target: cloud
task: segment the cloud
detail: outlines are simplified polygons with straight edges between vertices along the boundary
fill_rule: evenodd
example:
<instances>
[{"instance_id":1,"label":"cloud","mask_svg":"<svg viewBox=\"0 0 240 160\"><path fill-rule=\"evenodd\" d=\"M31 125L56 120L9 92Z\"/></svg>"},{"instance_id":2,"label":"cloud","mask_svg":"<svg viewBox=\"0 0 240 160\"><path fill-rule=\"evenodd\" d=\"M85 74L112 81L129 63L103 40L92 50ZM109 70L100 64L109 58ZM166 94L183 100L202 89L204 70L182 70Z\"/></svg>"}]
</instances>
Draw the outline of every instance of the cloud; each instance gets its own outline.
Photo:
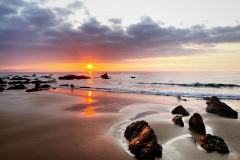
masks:
<instances>
[{"instance_id":1,"label":"cloud","mask_svg":"<svg viewBox=\"0 0 240 160\"><path fill-rule=\"evenodd\" d=\"M139 22L124 27L121 25L122 19L116 18L107 19L113 24L109 26L98 20L97 17L89 16L82 22L78 26L67 18L70 15L75 13L74 10L79 10L86 11L86 8L80 0L73 3L64 8L58 8L42 7L33 2L16 1L12 0L1 3L0 15L0 65L9 65L13 63L24 64L28 63L53 62L77 62L97 60L103 62L116 61L130 59L175 56L180 56L207 53L212 52L215 44L220 43L240 42L240 25L234 26L207 28L203 25L197 25L187 28L179 28L172 26L165 27L161 26L162 22L154 21L150 16L141 16ZM201 47L191 47L191 45L196 45Z\"/></svg>"}]
</instances>

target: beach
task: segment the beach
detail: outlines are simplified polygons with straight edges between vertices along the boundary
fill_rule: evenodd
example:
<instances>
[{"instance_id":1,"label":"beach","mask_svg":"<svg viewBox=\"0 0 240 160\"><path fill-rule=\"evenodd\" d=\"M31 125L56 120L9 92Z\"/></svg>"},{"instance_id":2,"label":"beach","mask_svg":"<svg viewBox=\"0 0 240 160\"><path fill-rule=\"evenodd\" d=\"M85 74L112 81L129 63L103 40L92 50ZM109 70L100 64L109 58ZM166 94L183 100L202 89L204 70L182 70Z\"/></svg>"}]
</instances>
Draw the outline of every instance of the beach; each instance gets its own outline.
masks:
<instances>
[{"instance_id":1,"label":"beach","mask_svg":"<svg viewBox=\"0 0 240 160\"><path fill-rule=\"evenodd\" d=\"M238 143L240 139L239 119L235 119L223 118L219 116L205 112L206 105L206 101L188 98L188 101L179 101L174 97L126 93L120 93L102 92L86 90L59 89L33 93L27 93L23 90L11 91L6 91L0 94L0 117L1 121L0 128L0 151L1 159L104 159L136 159L128 153L127 142L123 137L124 129L133 122L140 120L146 120L153 129L158 139L158 143L162 145L163 149L163 155L162 159L177 159L181 160L202 159L230 159L237 160L240 156L240 146ZM223 138L230 149L230 154L221 154L216 152L208 153L195 143L195 138L200 139L200 135L194 133L188 129L189 116L183 118L185 125L184 127L176 126L171 120L173 116L171 112L177 105L182 105L189 111L190 115L196 112L201 114L206 127L206 132ZM230 105L234 110L239 110L238 104L233 100L222 101Z\"/></svg>"}]
</instances>

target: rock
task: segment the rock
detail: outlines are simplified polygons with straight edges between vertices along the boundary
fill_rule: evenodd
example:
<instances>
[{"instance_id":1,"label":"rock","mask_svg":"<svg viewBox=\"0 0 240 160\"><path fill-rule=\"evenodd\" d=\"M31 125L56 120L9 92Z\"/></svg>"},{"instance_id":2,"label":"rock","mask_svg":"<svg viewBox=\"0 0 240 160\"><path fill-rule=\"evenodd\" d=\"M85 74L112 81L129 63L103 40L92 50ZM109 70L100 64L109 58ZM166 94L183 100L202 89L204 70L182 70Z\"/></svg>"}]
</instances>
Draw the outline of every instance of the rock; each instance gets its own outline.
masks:
<instances>
[{"instance_id":1,"label":"rock","mask_svg":"<svg viewBox=\"0 0 240 160\"><path fill-rule=\"evenodd\" d=\"M73 89L74 87L74 85L72 83L70 87Z\"/></svg>"},{"instance_id":2,"label":"rock","mask_svg":"<svg viewBox=\"0 0 240 160\"><path fill-rule=\"evenodd\" d=\"M58 77L60 81L61 80L67 80L80 79L89 79L92 77L83 76L85 75L80 76L72 75L66 75L68 76Z\"/></svg>"},{"instance_id":3,"label":"rock","mask_svg":"<svg viewBox=\"0 0 240 160\"><path fill-rule=\"evenodd\" d=\"M50 88L50 85L43 85L38 88Z\"/></svg>"},{"instance_id":4,"label":"rock","mask_svg":"<svg viewBox=\"0 0 240 160\"><path fill-rule=\"evenodd\" d=\"M25 86L22 84L18 85L13 86L15 87L10 87L6 90L12 90L25 89Z\"/></svg>"},{"instance_id":5,"label":"rock","mask_svg":"<svg viewBox=\"0 0 240 160\"><path fill-rule=\"evenodd\" d=\"M36 77L35 73L34 75L33 73L32 77Z\"/></svg>"},{"instance_id":6,"label":"rock","mask_svg":"<svg viewBox=\"0 0 240 160\"><path fill-rule=\"evenodd\" d=\"M62 86L70 86L67 84L61 84L63 85L59 85Z\"/></svg>"},{"instance_id":7,"label":"rock","mask_svg":"<svg viewBox=\"0 0 240 160\"><path fill-rule=\"evenodd\" d=\"M9 80L28 80L29 81L31 79L25 78L21 78L23 77L14 76L16 77L11 77L13 78Z\"/></svg>"},{"instance_id":8,"label":"rock","mask_svg":"<svg viewBox=\"0 0 240 160\"><path fill-rule=\"evenodd\" d=\"M31 82L28 80L26 81L14 81L7 83L10 84L29 84Z\"/></svg>"},{"instance_id":9,"label":"rock","mask_svg":"<svg viewBox=\"0 0 240 160\"><path fill-rule=\"evenodd\" d=\"M178 116L173 117L172 120L174 123L183 127L184 125L183 121L182 120L182 116L176 115Z\"/></svg>"},{"instance_id":10,"label":"rock","mask_svg":"<svg viewBox=\"0 0 240 160\"><path fill-rule=\"evenodd\" d=\"M110 78L107 74L107 73L104 74L100 76L100 77L104 79L110 79Z\"/></svg>"},{"instance_id":11,"label":"rock","mask_svg":"<svg viewBox=\"0 0 240 160\"><path fill-rule=\"evenodd\" d=\"M211 134L207 134L204 136L198 141L199 145L209 152L218 151L216 152L223 153L229 153L229 150L227 145L222 138L217 136L212 136Z\"/></svg>"},{"instance_id":12,"label":"rock","mask_svg":"<svg viewBox=\"0 0 240 160\"><path fill-rule=\"evenodd\" d=\"M131 76L131 78L137 78L135 76Z\"/></svg>"},{"instance_id":13,"label":"rock","mask_svg":"<svg viewBox=\"0 0 240 160\"><path fill-rule=\"evenodd\" d=\"M51 78L50 74L49 76L41 76L41 78L44 78L51 79Z\"/></svg>"},{"instance_id":14,"label":"rock","mask_svg":"<svg viewBox=\"0 0 240 160\"><path fill-rule=\"evenodd\" d=\"M184 116L186 116L190 115L188 111L181 105L179 106L177 106L177 107L173 109L171 113L174 114L180 114Z\"/></svg>"},{"instance_id":15,"label":"rock","mask_svg":"<svg viewBox=\"0 0 240 160\"><path fill-rule=\"evenodd\" d=\"M206 133L205 126L203 122L203 120L200 114L196 113L194 113L193 116L192 115L189 121L189 129L190 129L202 135L205 135Z\"/></svg>"},{"instance_id":16,"label":"rock","mask_svg":"<svg viewBox=\"0 0 240 160\"><path fill-rule=\"evenodd\" d=\"M8 82L3 81L0 77L0 84L3 84Z\"/></svg>"},{"instance_id":17,"label":"rock","mask_svg":"<svg viewBox=\"0 0 240 160\"><path fill-rule=\"evenodd\" d=\"M0 92L3 92L5 89L1 87L0 88Z\"/></svg>"},{"instance_id":18,"label":"rock","mask_svg":"<svg viewBox=\"0 0 240 160\"><path fill-rule=\"evenodd\" d=\"M42 91L42 89L38 88L33 88L31 89L27 89L26 92L33 92Z\"/></svg>"},{"instance_id":19,"label":"rock","mask_svg":"<svg viewBox=\"0 0 240 160\"><path fill-rule=\"evenodd\" d=\"M205 103L208 105L206 109L206 112L215 114L226 117L231 118L236 118L237 120L238 116L238 112L234 110L226 104L222 102L215 96L213 96L212 98L211 96L210 102Z\"/></svg>"},{"instance_id":20,"label":"rock","mask_svg":"<svg viewBox=\"0 0 240 160\"><path fill-rule=\"evenodd\" d=\"M154 130L151 128L150 127L146 121L136 121L138 122L134 122L126 128L124 135L129 141L129 150L139 159L153 159L156 157L160 158L161 156L162 158L162 147L158 142L156 135L154 134Z\"/></svg>"}]
</instances>

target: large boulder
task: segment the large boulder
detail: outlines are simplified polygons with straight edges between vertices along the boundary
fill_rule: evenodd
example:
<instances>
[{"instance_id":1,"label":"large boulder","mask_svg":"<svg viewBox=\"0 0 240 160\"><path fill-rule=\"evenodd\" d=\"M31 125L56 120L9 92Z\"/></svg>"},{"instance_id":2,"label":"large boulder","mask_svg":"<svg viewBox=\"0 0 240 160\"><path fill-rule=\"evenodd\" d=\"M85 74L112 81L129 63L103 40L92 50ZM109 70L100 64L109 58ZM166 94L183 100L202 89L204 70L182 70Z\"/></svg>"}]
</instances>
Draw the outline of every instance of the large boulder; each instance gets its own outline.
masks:
<instances>
[{"instance_id":1,"label":"large boulder","mask_svg":"<svg viewBox=\"0 0 240 160\"><path fill-rule=\"evenodd\" d=\"M100 77L104 79L110 79L110 78L107 74L107 73L104 74L100 76Z\"/></svg>"},{"instance_id":2,"label":"large boulder","mask_svg":"<svg viewBox=\"0 0 240 160\"><path fill-rule=\"evenodd\" d=\"M207 152L211 152L216 151L220 153L229 153L229 150L227 145L222 138L217 136L212 136L211 134L207 134L201 138L198 142L202 148L203 147L206 151L207 149Z\"/></svg>"},{"instance_id":3,"label":"large boulder","mask_svg":"<svg viewBox=\"0 0 240 160\"><path fill-rule=\"evenodd\" d=\"M205 135L206 133L205 126L203 122L203 120L200 114L196 113L194 113L193 116L192 115L189 121L189 129L190 129L202 135Z\"/></svg>"},{"instance_id":4,"label":"large boulder","mask_svg":"<svg viewBox=\"0 0 240 160\"><path fill-rule=\"evenodd\" d=\"M188 111L181 105L179 106L177 106L177 107L173 109L171 113L174 114L180 114L184 116L186 116L190 115Z\"/></svg>"},{"instance_id":5,"label":"large boulder","mask_svg":"<svg viewBox=\"0 0 240 160\"><path fill-rule=\"evenodd\" d=\"M25 86L22 84L18 85L13 86L15 87L10 87L6 90L12 90L25 89Z\"/></svg>"},{"instance_id":6,"label":"large boulder","mask_svg":"<svg viewBox=\"0 0 240 160\"><path fill-rule=\"evenodd\" d=\"M126 128L124 135L129 141L129 150L139 159L154 159L154 157L158 157L158 158L162 157L162 147L159 143L158 145L158 140L155 134L154 135L154 130L151 128L150 127L146 121L136 121L138 122L134 122Z\"/></svg>"},{"instance_id":7,"label":"large boulder","mask_svg":"<svg viewBox=\"0 0 240 160\"><path fill-rule=\"evenodd\" d=\"M182 120L182 116L176 115L178 116L173 117L172 120L175 124L183 127L184 125L183 121Z\"/></svg>"},{"instance_id":8,"label":"large boulder","mask_svg":"<svg viewBox=\"0 0 240 160\"><path fill-rule=\"evenodd\" d=\"M209 102L207 102L208 107L207 105L206 112L215 114L226 117L231 118L236 118L237 120L238 116L238 112L234 110L226 104L222 102L215 96L211 97L211 98Z\"/></svg>"}]
</instances>

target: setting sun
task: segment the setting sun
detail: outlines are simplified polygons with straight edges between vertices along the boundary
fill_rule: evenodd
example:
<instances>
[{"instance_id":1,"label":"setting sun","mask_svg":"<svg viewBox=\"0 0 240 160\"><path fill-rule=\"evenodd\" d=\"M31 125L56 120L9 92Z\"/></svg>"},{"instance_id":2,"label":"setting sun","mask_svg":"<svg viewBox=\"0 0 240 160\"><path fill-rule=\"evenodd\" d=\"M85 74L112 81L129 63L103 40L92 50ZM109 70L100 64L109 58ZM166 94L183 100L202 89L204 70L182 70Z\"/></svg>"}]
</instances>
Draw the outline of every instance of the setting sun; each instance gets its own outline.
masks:
<instances>
[{"instance_id":1,"label":"setting sun","mask_svg":"<svg viewBox=\"0 0 240 160\"><path fill-rule=\"evenodd\" d=\"M90 65L88 65L88 68L91 69L93 67Z\"/></svg>"}]
</instances>

